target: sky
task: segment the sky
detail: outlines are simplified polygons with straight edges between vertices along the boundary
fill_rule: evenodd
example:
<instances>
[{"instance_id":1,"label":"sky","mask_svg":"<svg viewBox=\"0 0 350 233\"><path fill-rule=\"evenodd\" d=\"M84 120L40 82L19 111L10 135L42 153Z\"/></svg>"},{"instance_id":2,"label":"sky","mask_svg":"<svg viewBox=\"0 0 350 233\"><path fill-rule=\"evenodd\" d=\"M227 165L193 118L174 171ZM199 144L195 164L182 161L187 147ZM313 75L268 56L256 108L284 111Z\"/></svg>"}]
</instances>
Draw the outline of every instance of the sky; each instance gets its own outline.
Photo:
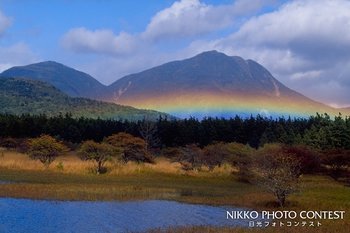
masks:
<instances>
[{"instance_id":1,"label":"sky","mask_svg":"<svg viewBox=\"0 0 350 233\"><path fill-rule=\"evenodd\" d=\"M246 59L253 59L267 68L273 76L287 86L315 100L337 107L350 106L350 0L344 0L179 0L130 0L126 1L108 0L0 0L0 71L19 65L24 65L47 60L56 61L85 72L107 85L128 74L135 73L170 61L188 58L204 51L217 50L231 56L240 56Z\"/></svg>"}]
</instances>

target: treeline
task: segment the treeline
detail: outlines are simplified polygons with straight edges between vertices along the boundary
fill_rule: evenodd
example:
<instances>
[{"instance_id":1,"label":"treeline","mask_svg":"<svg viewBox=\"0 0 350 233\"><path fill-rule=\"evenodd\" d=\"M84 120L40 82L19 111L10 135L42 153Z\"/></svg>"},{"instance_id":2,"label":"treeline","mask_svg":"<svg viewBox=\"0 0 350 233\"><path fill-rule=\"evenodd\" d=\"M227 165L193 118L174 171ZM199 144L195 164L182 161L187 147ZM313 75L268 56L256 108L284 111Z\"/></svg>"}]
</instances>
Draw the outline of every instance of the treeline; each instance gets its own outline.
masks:
<instances>
[{"instance_id":1,"label":"treeline","mask_svg":"<svg viewBox=\"0 0 350 233\"><path fill-rule=\"evenodd\" d=\"M249 145L255 149L267 143L281 143L289 145L298 144L308 145L321 150L338 148L339 149L350 149L350 118L339 115L333 118L326 114L318 114L307 119L303 118L285 118L281 117L276 119L259 116L246 118L242 118L238 116L230 119L207 118L200 121L193 118L182 120L169 120L165 118L161 118L156 122L151 122L146 119L142 121L135 122L112 120L93 119L85 118L74 118L69 114L52 117L48 117L44 115L24 115L18 116L14 115L0 114L0 138L10 137L15 138L32 138L37 137L43 134L47 134L68 142L77 143L88 140L101 141L106 137L119 132L124 132L135 136L144 138L150 146L158 148L183 146L191 144L196 144L202 147L217 142L236 142Z\"/></svg>"}]
</instances>

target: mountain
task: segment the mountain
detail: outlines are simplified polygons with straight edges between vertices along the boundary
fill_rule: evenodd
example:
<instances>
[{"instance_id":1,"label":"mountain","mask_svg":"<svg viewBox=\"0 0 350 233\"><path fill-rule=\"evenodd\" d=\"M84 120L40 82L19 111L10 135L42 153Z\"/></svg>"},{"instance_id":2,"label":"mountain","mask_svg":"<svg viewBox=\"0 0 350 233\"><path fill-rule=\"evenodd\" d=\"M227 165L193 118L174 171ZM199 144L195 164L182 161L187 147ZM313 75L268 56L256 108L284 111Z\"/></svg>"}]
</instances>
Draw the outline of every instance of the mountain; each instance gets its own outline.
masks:
<instances>
[{"instance_id":1,"label":"mountain","mask_svg":"<svg viewBox=\"0 0 350 233\"><path fill-rule=\"evenodd\" d=\"M208 51L188 59L170 62L141 72L123 77L107 87L103 85L89 75L55 62L43 62L30 65L10 68L2 73L0 77L16 77L47 82L71 97L85 97L143 109L152 109L180 117L194 116L200 118L208 116L219 117L231 117L237 115L246 116L260 114L266 116L288 116L305 117L319 113L326 113L337 116L340 111L343 115L350 115L350 108L336 109L310 99L295 91L290 89L274 78L268 70L253 60L246 60L237 56L229 56L216 51Z\"/></svg>"},{"instance_id":2,"label":"mountain","mask_svg":"<svg viewBox=\"0 0 350 233\"><path fill-rule=\"evenodd\" d=\"M209 51L188 59L168 63L139 73L126 76L109 86L109 101L141 108L153 109L166 112L181 117L191 116L202 117L208 116L229 117L237 114L241 115L260 114L268 116L306 116L313 115L317 112L322 113L338 114L338 110L312 100L288 88L273 77L269 71L255 61L242 59L236 56L229 56L216 51Z\"/></svg>"},{"instance_id":3,"label":"mountain","mask_svg":"<svg viewBox=\"0 0 350 233\"><path fill-rule=\"evenodd\" d=\"M49 83L70 96L75 97L84 97L96 99L100 99L100 95L103 94L106 87L88 74L82 72L53 61L45 61L47 62L42 62L25 66L21 66L13 67L7 70L0 74L1 77L5 77L26 78L30 79L37 80Z\"/></svg>"},{"instance_id":4,"label":"mountain","mask_svg":"<svg viewBox=\"0 0 350 233\"><path fill-rule=\"evenodd\" d=\"M146 117L150 119L156 119L160 116L171 118L169 115L154 111L136 109L136 108L109 103L83 98L76 98L70 97L49 84L40 81L17 78L7 78L5 79L0 79L0 113L17 114L44 114L51 116L61 114L70 113L75 117L85 117L109 119L136 120L140 120Z\"/></svg>"}]
</instances>

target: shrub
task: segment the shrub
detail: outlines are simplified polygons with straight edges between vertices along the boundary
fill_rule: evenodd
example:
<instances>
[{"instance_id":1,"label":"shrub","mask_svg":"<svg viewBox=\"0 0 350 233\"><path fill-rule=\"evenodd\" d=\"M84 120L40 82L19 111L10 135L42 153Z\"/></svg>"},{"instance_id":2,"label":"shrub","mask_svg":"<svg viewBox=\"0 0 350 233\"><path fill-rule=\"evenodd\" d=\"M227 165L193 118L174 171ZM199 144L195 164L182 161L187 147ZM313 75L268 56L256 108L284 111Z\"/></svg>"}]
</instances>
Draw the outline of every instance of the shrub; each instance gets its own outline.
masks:
<instances>
[{"instance_id":1,"label":"shrub","mask_svg":"<svg viewBox=\"0 0 350 233\"><path fill-rule=\"evenodd\" d=\"M350 164L350 150L338 149L332 149L334 150L329 150L323 151L322 162L322 164L328 166L329 174L333 179L337 180L343 177L348 177L349 175L349 171L348 171Z\"/></svg>"},{"instance_id":2,"label":"shrub","mask_svg":"<svg viewBox=\"0 0 350 233\"><path fill-rule=\"evenodd\" d=\"M120 133L107 137L104 141L104 142L114 147L116 151L117 150L120 151L121 157L124 162L132 161L153 163L154 161L153 157L147 150L146 142L142 139L131 135L126 133Z\"/></svg>"},{"instance_id":3,"label":"shrub","mask_svg":"<svg viewBox=\"0 0 350 233\"><path fill-rule=\"evenodd\" d=\"M163 149L162 148L161 155L167 158L174 159L172 160L177 160L182 156L182 152L180 148L176 147L167 147Z\"/></svg>"},{"instance_id":4,"label":"shrub","mask_svg":"<svg viewBox=\"0 0 350 233\"><path fill-rule=\"evenodd\" d=\"M295 159L300 161L300 172L303 174L310 174L318 172L320 169L321 162L320 155L319 153L315 151L315 150L303 145L295 145L293 146L283 146L284 148L283 149L285 153L295 157Z\"/></svg>"},{"instance_id":5,"label":"shrub","mask_svg":"<svg viewBox=\"0 0 350 233\"><path fill-rule=\"evenodd\" d=\"M60 142L59 142L54 138L48 135L41 135L41 136L37 138L31 139L28 141L28 153L30 157L30 158L41 161L44 165L48 167L55 159L59 154L68 151L68 149Z\"/></svg>"},{"instance_id":6,"label":"shrub","mask_svg":"<svg viewBox=\"0 0 350 233\"><path fill-rule=\"evenodd\" d=\"M115 152L114 153L114 149L111 145L104 143L97 143L91 140L87 141L85 141L81 146L78 152L79 155L82 160L90 160L95 162L96 172L98 174L100 174L106 172L106 170L104 166L106 162L107 161L111 159Z\"/></svg>"},{"instance_id":7,"label":"shrub","mask_svg":"<svg viewBox=\"0 0 350 233\"><path fill-rule=\"evenodd\" d=\"M253 150L250 146L238 143L230 143L226 146L230 155L229 159L228 157L230 163L237 168L238 168L238 180L242 182L252 182L252 177L253 175L251 171L252 161L251 155L253 151Z\"/></svg>"},{"instance_id":8,"label":"shrub","mask_svg":"<svg viewBox=\"0 0 350 233\"><path fill-rule=\"evenodd\" d=\"M29 150L29 140L25 139L27 140L23 140L20 142L19 143L16 149L19 153L24 153L28 154Z\"/></svg>"},{"instance_id":9,"label":"shrub","mask_svg":"<svg viewBox=\"0 0 350 233\"><path fill-rule=\"evenodd\" d=\"M15 139L11 138L4 138L0 140L0 147L3 147L7 149L14 149L18 146L18 142Z\"/></svg>"},{"instance_id":10,"label":"shrub","mask_svg":"<svg viewBox=\"0 0 350 233\"><path fill-rule=\"evenodd\" d=\"M190 170L199 170L203 163L201 160L201 159L203 155L203 151L198 146L194 144L189 144L191 145L186 145L185 147L181 148L181 153L179 159L178 157L178 162L182 165L182 169L187 171Z\"/></svg>"},{"instance_id":11,"label":"shrub","mask_svg":"<svg viewBox=\"0 0 350 233\"><path fill-rule=\"evenodd\" d=\"M230 152L227 148L227 144L221 143L217 143L209 145L203 148L203 152L201 158L200 158L203 164L207 166L210 170L214 169L215 166L221 166L223 162L227 160L230 156Z\"/></svg>"},{"instance_id":12,"label":"shrub","mask_svg":"<svg viewBox=\"0 0 350 233\"><path fill-rule=\"evenodd\" d=\"M56 166L56 169L60 171L63 171L64 170L64 166L63 162L59 162Z\"/></svg>"}]
</instances>

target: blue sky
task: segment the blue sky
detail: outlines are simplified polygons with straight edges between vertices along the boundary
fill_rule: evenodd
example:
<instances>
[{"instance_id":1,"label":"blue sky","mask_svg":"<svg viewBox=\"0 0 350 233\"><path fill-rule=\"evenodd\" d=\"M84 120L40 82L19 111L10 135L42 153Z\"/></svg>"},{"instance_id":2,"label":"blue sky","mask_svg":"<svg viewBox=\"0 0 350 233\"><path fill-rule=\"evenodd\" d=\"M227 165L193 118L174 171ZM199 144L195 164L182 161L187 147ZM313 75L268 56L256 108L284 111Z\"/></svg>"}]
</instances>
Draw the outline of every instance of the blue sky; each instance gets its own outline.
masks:
<instances>
[{"instance_id":1,"label":"blue sky","mask_svg":"<svg viewBox=\"0 0 350 233\"><path fill-rule=\"evenodd\" d=\"M255 60L262 64L281 82L309 97L334 106L350 106L350 2L346 0L297 0L293 1L271 0L133 0L126 1L107 0L0 0L0 71L16 65L24 65L40 61L51 60L57 61L90 74L103 83L109 84L125 75L143 70L169 61L187 58L207 50L217 50L227 54Z\"/></svg>"}]
</instances>

